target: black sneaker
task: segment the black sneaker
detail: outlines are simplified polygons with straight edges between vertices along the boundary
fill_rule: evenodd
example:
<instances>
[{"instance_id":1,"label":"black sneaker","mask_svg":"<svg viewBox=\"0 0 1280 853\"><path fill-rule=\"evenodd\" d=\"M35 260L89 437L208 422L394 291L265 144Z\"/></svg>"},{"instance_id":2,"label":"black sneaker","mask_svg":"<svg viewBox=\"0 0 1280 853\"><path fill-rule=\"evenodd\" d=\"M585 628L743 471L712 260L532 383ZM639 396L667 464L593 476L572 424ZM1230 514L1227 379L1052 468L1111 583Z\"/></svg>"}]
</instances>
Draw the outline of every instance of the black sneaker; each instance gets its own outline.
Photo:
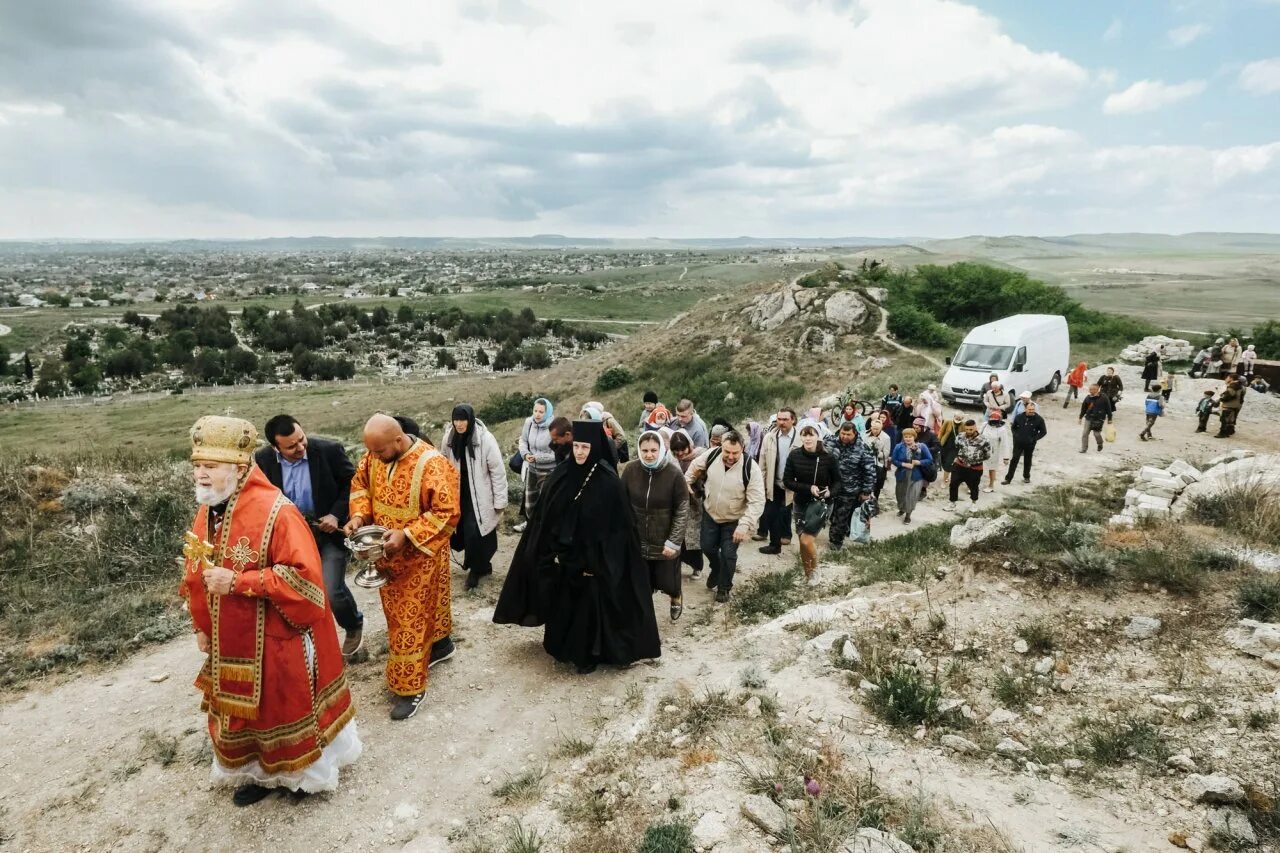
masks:
<instances>
[{"instance_id":1,"label":"black sneaker","mask_svg":"<svg viewBox=\"0 0 1280 853\"><path fill-rule=\"evenodd\" d=\"M451 638L447 637L432 645L430 657L428 666L431 667L452 657L456 651L456 647Z\"/></svg>"},{"instance_id":2,"label":"black sneaker","mask_svg":"<svg viewBox=\"0 0 1280 853\"><path fill-rule=\"evenodd\" d=\"M770 555L777 555L783 553L780 546L769 545L761 547L758 549L760 553Z\"/></svg>"},{"instance_id":3,"label":"black sneaker","mask_svg":"<svg viewBox=\"0 0 1280 853\"><path fill-rule=\"evenodd\" d=\"M481 575L476 570L469 570L465 582L465 589L469 590L474 589L478 586Z\"/></svg>"},{"instance_id":4,"label":"black sneaker","mask_svg":"<svg viewBox=\"0 0 1280 853\"><path fill-rule=\"evenodd\" d=\"M706 585L708 589L716 589L718 582L718 575L714 570L707 575Z\"/></svg>"},{"instance_id":5,"label":"black sneaker","mask_svg":"<svg viewBox=\"0 0 1280 853\"><path fill-rule=\"evenodd\" d=\"M1012 481L1011 478L1006 478L1001 481L1003 485L1010 485Z\"/></svg>"},{"instance_id":6,"label":"black sneaker","mask_svg":"<svg viewBox=\"0 0 1280 853\"><path fill-rule=\"evenodd\" d=\"M259 802L270 794L274 789L251 783L237 787L234 792L232 797L234 805L238 807L244 807Z\"/></svg>"},{"instance_id":7,"label":"black sneaker","mask_svg":"<svg viewBox=\"0 0 1280 853\"><path fill-rule=\"evenodd\" d=\"M587 664L580 664L575 667L575 672L580 675L584 675L594 673L596 670L598 665L595 663L591 663Z\"/></svg>"},{"instance_id":8,"label":"black sneaker","mask_svg":"<svg viewBox=\"0 0 1280 853\"><path fill-rule=\"evenodd\" d=\"M424 692L413 696L401 696L397 698L390 712L390 716L393 721L402 721L411 718L416 712L425 694Z\"/></svg>"},{"instance_id":9,"label":"black sneaker","mask_svg":"<svg viewBox=\"0 0 1280 853\"><path fill-rule=\"evenodd\" d=\"M730 596L730 592L726 589L718 589L715 598L715 603L728 603Z\"/></svg>"}]
</instances>

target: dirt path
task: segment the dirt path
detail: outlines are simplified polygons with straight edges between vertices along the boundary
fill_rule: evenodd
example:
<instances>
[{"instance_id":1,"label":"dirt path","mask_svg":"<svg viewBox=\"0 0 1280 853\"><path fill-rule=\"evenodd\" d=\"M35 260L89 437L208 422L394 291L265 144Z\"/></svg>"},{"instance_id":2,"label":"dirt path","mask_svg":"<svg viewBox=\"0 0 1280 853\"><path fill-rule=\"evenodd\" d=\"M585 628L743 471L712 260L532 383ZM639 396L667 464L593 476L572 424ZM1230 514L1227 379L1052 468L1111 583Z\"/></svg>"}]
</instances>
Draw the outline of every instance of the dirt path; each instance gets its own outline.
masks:
<instances>
[{"instance_id":1,"label":"dirt path","mask_svg":"<svg viewBox=\"0 0 1280 853\"><path fill-rule=\"evenodd\" d=\"M350 672L366 754L343 777L339 792L294 804L276 797L245 811L232 808L226 791L209 786L204 724L191 683L201 658L187 636L131 659L114 669L30 691L0 706L0 836L12 835L15 850L176 850L180 849L383 850L417 839L414 849L436 850L446 835L496 802L489 794L506 773L549 760L562 735L591 738L602 715L618 718L626 689L638 684L649 706L679 683L735 685L743 666L776 650L750 628L728 629L721 614L703 620L712 598L700 583L686 590L686 615L674 625L661 618L665 653L660 662L583 678L552 662L540 648L540 632L492 625L490 619L500 577L465 595L455 573L456 658L434 669L426 705L411 722L391 724L378 660L355 665ZM989 819L1029 850L1067 849L1060 831L1068 825L1088 828L1100 849L1165 850L1162 819L1128 807L1119 795L1080 796L1060 785L960 764L931 750L911 750L887 735L865 734L861 722L840 718L844 748L865 755L890 783L920 784L971 811L978 823ZM1193 433L1190 417L1177 412L1157 427L1158 442L1144 445L1137 440L1139 394L1122 404L1119 441L1100 454L1079 455L1074 413L1061 409L1061 395L1045 398L1050 433L1037 454L1037 485L1089 477L1096 472L1133 467L1142 460L1178 456L1205 458L1235 446L1277 449L1275 440L1245 417L1237 440L1224 442ZM817 683L793 664L775 676L786 708L805 704L820 719L843 698L833 684ZM374 593L358 589L371 647L379 646L385 626ZM743 549L742 576L791 566L794 556L768 557ZM917 526L948 517L933 496L916 511ZM903 526L889 513L875 524L876 537L897 535ZM148 738L180 737L175 755L144 745ZM981 497L984 506L1026 489L1015 485ZM515 538L504 535L496 565L506 566Z\"/></svg>"},{"instance_id":2,"label":"dirt path","mask_svg":"<svg viewBox=\"0 0 1280 853\"><path fill-rule=\"evenodd\" d=\"M878 339L902 352L914 355L933 365L942 371L946 371L946 365L930 355L900 344L888 334L887 325L889 315L888 310L881 306L876 306L880 313L880 320L874 335Z\"/></svg>"}]
</instances>

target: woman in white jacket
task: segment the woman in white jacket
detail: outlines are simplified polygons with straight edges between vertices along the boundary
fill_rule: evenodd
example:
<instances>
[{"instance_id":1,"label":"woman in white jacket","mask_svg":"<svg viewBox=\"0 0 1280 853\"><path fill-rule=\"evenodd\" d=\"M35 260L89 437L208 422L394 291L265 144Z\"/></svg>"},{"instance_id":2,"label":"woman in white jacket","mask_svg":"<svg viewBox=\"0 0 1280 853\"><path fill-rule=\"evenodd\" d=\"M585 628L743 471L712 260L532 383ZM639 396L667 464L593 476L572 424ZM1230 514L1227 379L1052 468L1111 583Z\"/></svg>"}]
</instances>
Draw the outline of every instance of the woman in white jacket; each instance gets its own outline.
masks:
<instances>
[{"instance_id":1,"label":"woman in white jacket","mask_svg":"<svg viewBox=\"0 0 1280 853\"><path fill-rule=\"evenodd\" d=\"M520 473L524 489L524 499L521 509L523 520L513 529L522 533L539 499L544 482L556 465L556 459L550 436L549 426L554 416L554 407L548 398L536 398L532 414L524 423L518 445L519 454L523 462Z\"/></svg>"},{"instance_id":2,"label":"woman in white jacket","mask_svg":"<svg viewBox=\"0 0 1280 853\"><path fill-rule=\"evenodd\" d=\"M991 450L987 470L989 481L984 491L989 493L994 491L997 473L1006 469L1012 454L1012 435L1000 409L994 409L989 412L987 421L980 430L980 435L989 442Z\"/></svg>"},{"instance_id":3,"label":"woman in white jacket","mask_svg":"<svg viewBox=\"0 0 1280 853\"><path fill-rule=\"evenodd\" d=\"M503 456L496 439L476 417L470 405L462 404L454 407L451 426L446 430L442 444L446 458L459 471L461 517L451 539L452 550L464 552L463 565L467 572L466 588L471 589L478 585L480 578L492 573L492 559L497 549L497 526L502 510L506 508L508 490Z\"/></svg>"}]
</instances>

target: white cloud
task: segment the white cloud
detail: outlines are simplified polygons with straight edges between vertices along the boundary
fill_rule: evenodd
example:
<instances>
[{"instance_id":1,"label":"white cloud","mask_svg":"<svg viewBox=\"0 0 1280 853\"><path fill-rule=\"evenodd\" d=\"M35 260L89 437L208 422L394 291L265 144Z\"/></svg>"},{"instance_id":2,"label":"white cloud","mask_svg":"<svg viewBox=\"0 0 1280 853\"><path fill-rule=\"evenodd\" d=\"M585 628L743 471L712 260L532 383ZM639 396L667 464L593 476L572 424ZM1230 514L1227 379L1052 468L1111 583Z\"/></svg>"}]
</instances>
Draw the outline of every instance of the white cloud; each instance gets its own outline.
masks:
<instances>
[{"instance_id":1,"label":"white cloud","mask_svg":"<svg viewBox=\"0 0 1280 853\"><path fill-rule=\"evenodd\" d=\"M1242 88L1254 94L1264 95L1280 92L1280 57L1250 62L1241 71L1239 77L1239 83Z\"/></svg>"},{"instance_id":2,"label":"white cloud","mask_svg":"<svg viewBox=\"0 0 1280 853\"><path fill-rule=\"evenodd\" d=\"M263 236L294 233L496 235L544 232L610 235L897 234L1229 227L1267 216L1280 192L1280 157L1271 147L1115 148L1068 127L1063 109L1114 87L1114 70L1086 69L1069 57L1015 41L995 18L957 0L743 0L733 5L654 0L640 18L617 4L542 0L389 0L369 5L332 0L110 0L44 0L0 9L0 236ZM1206 84L1145 81L1106 99L1108 114L1153 109L1202 92Z\"/></svg>"},{"instance_id":3,"label":"white cloud","mask_svg":"<svg viewBox=\"0 0 1280 853\"><path fill-rule=\"evenodd\" d=\"M1193 80L1177 84L1168 84L1158 80L1144 80L1133 84L1123 91L1109 95L1104 101L1103 112L1110 115L1146 112L1157 110L1198 95L1206 89L1206 83L1202 80Z\"/></svg>"},{"instance_id":4,"label":"white cloud","mask_svg":"<svg viewBox=\"0 0 1280 853\"><path fill-rule=\"evenodd\" d=\"M1102 39L1109 42L1117 40L1123 35L1124 23L1122 19L1117 17L1113 19L1102 35Z\"/></svg>"},{"instance_id":5,"label":"white cloud","mask_svg":"<svg viewBox=\"0 0 1280 853\"><path fill-rule=\"evenodd\" d=\"M1177 27L1168 31L1167 36L1170 45L1175 48L1186 47L1209 32L1210 28L1206 23L1194 23Z\"/></svg>"}]
</instances>

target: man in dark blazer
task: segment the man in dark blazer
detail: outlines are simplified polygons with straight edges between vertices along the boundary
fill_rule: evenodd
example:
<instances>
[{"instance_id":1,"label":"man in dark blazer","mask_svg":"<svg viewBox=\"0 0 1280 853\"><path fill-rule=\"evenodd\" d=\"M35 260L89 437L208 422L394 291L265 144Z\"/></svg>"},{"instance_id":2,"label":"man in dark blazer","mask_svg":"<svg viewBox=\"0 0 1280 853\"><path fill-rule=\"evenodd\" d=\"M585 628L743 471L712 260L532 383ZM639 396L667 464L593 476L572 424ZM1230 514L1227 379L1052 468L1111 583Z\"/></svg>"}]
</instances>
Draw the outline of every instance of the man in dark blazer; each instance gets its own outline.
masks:
<instances>
[{"instance_id":1,"label":"man in dark blazer","mask_svg":"<svg viewBox=\"0 0 1280 853\"><path fill-rule=\"evenodd\" d=\"M321 556L327 595L337 623L346 632L342 650L345 656L354 655L362 646L363 617L346 582L345 575L350 555L343 543L342 527L347 522L349 492L354 469L341 444L335 441L308 437L298 422L290 415L280 414L267 421L264 432L270 445L255 452L255 461L270 481L294 503L309 522Z\"/></svg>"}]
</instances>

